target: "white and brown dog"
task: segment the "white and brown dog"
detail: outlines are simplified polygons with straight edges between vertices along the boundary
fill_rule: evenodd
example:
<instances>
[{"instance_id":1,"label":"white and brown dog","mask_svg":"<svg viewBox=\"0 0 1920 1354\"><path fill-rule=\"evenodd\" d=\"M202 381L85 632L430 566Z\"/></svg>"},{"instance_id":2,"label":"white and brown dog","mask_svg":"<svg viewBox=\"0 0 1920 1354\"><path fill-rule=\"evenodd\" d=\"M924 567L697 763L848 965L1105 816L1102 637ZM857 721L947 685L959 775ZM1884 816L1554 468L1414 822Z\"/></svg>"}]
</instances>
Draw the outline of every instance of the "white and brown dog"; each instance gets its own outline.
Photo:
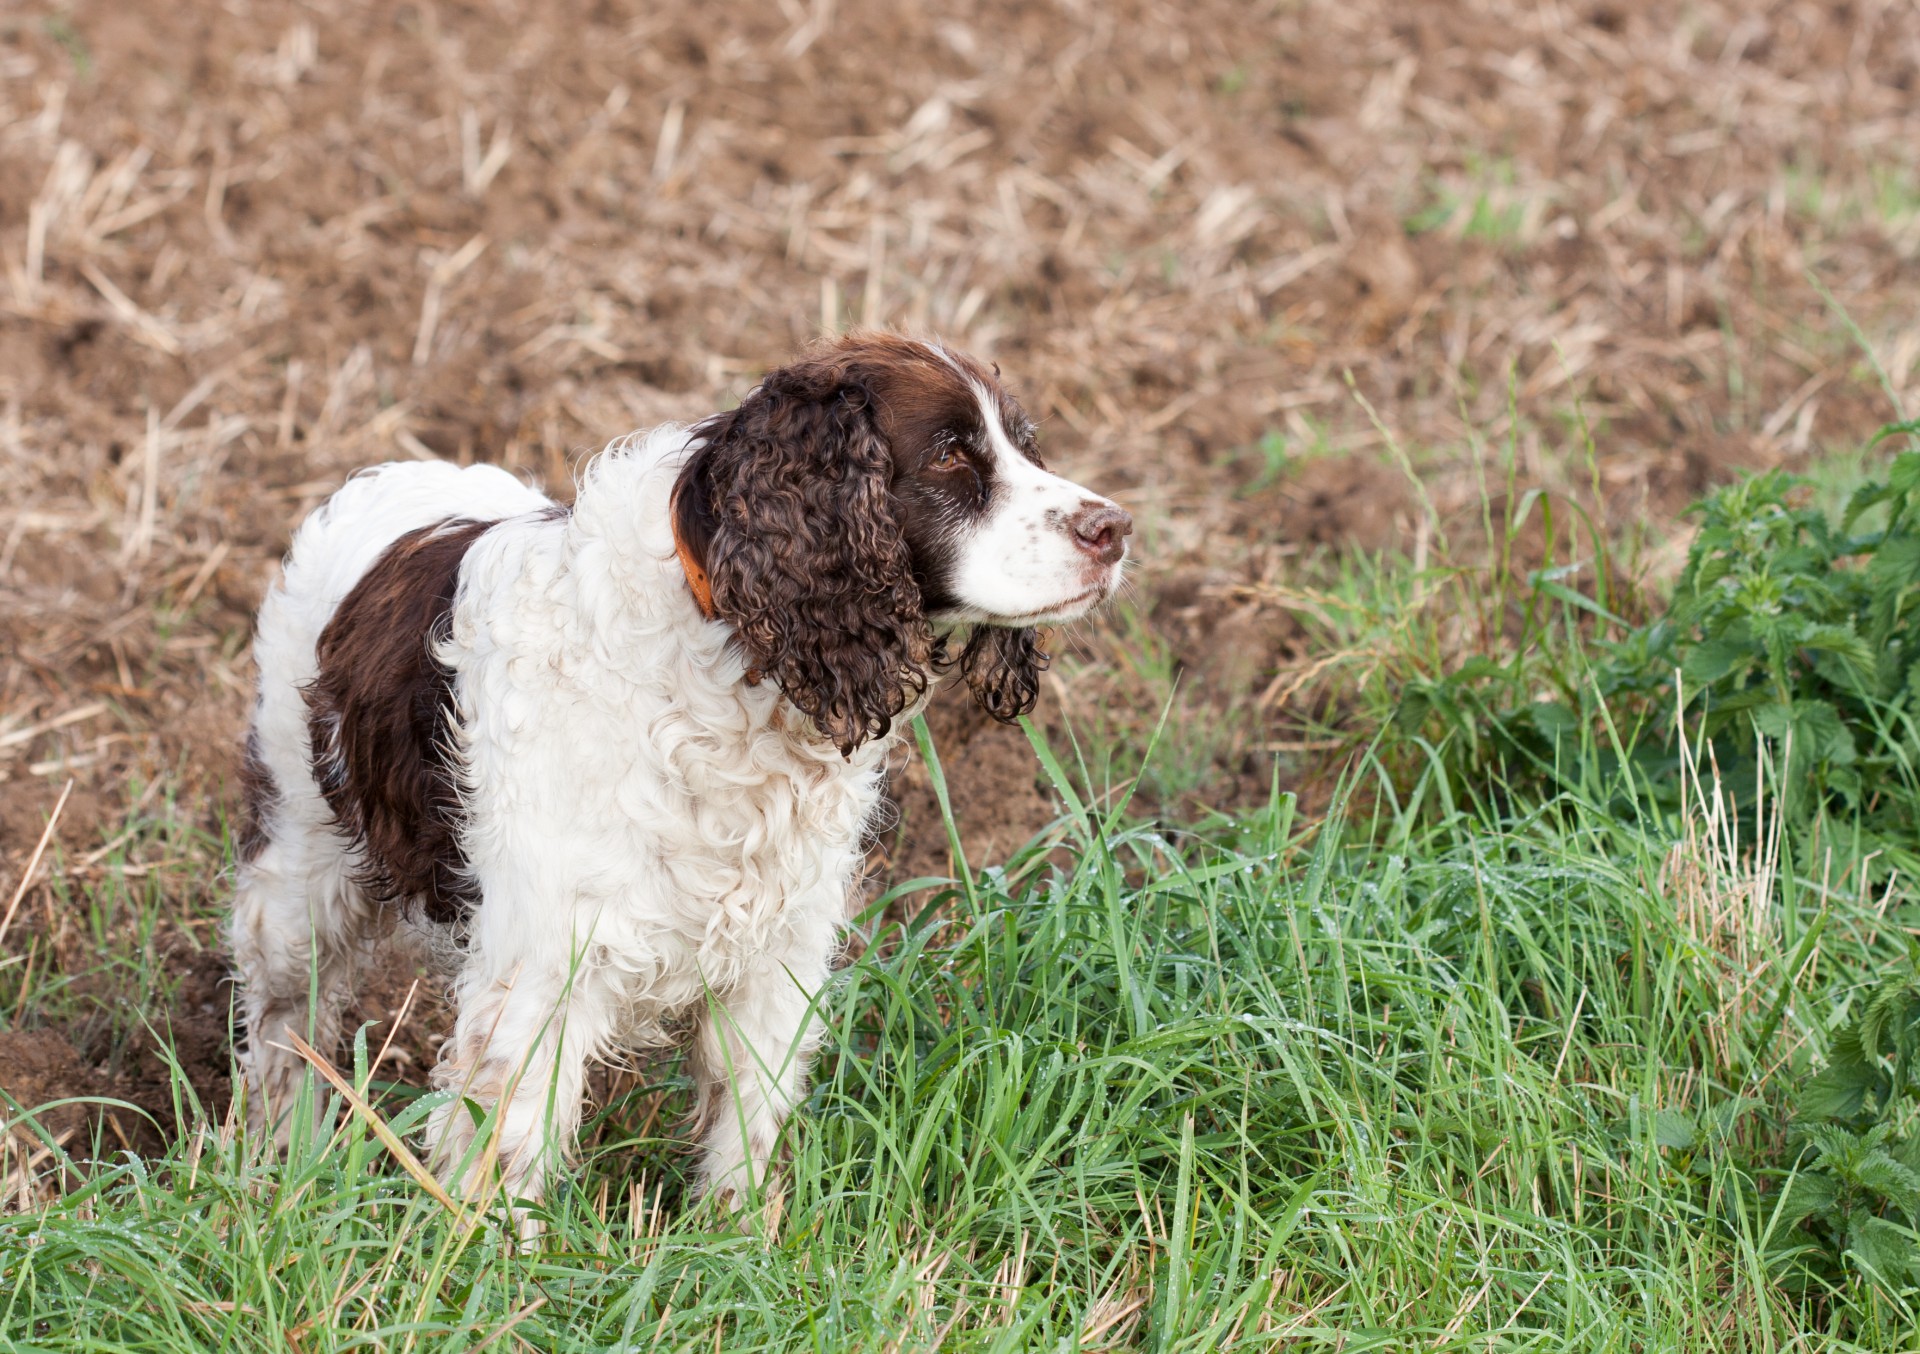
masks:
<instances>
[{"instance_id":1,"label":"white and brown dog","mask_svg":"<svg viewBox=\"0 0 1920 1354\"><path fill-rule=\"evenodd\" d=\"M1071 620L1111 596L1120 580L1131 519L1108 500L1043 469L1030 423L990 370L938 345L871 333L835 341L768 375L734 411L621 439L590 463L570 511L498 468L403 462L359 473L302 525L257 624L259 691L244 764L248 811L231 926L248 1036L242 1057L255 1124L280 1123L301 1069L288 1032L333 1050L356 961L401 912L455 928L457 1023L434 1079L451 1096L430 1121L431 1144L449 1181L472 1188L475 1109L497 1112L497 1160L509 1195L534 1198L576 1131L590 1062L689 1022L705 1139L704 1188L742 1198L765 1174L781 1123L800 1094L813 1046L814 1003L832 968L888 751L942 669L957 666L986 710L1010 720L1032 706L1043 661L1033 626Z\"/></svg>"}]
</instances>

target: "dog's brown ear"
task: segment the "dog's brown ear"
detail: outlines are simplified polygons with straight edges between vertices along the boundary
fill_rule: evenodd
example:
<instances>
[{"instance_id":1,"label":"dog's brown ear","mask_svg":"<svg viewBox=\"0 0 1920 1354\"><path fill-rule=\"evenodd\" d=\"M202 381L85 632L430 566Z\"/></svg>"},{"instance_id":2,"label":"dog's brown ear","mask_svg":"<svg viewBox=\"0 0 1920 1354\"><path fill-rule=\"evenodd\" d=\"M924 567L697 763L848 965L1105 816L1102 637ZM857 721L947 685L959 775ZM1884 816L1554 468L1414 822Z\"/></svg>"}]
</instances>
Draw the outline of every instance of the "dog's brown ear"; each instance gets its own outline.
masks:
<instances>
[{"instance_id":1,"label":"dog's brown ear","mask_svg":"<svg viewBox=\"0 0 1920 1354\"><path fill-rule=\"evenodd\" d=\"M978 704L997 720L1011 722L1032 709L1038 696L1039 674L1049 666L1049 656L1040 648L1037 630L1030 628L1015 629L982 626L974 628L958 664Z\"/></svg>"},{"instance_id":2,"label":"dog's brown ear","mask_svg":"<svg viewBox=\"0 0 1920 1354\"><path fill-rule=\"evenodd\" d=\"M876 426L866 389L823 364L801 363L771 374L737 409L709 420L694 431L700 445L684 468L675 491L676 529L710 582L713 610L736 627L751 666L771 678L844 754L889 732L896 717L929 686L933 643L890 492L891 456Z\"/></svg>"}]
</instances>

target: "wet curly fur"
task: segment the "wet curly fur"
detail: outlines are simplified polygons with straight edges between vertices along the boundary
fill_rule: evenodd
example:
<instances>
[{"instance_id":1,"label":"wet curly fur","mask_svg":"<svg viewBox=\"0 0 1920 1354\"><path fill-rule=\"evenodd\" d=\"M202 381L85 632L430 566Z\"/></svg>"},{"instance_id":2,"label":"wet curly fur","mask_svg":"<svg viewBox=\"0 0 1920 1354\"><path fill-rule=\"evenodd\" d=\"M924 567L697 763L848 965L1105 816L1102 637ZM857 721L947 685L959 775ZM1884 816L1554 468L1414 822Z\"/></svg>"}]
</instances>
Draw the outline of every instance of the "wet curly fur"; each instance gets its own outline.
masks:
<instances>
[{"instance_id":1,"label":"wet curly fur","mask_svg":"<svg viewBox=\"0 0 1920 1354\"><path fill-rule=\"evenodd\" d=\"M977 702L989 715L1003 722L1012 722L1032 709L1038 697L1039 675L1049 665L1049 655L1040 647L1038 630L1030 627L1004 628L981 626L974 629L958 661L959 668Z\"/></svg>"},{"instance_id":2,"label":"wet curly fur","mask_svg":"<svg viewBox=\"0 0 1920 1354\"><path fill-rule=\"evenodd\" d=\"M933 562L915 559L916 536L903 523L894 489L903 458L880 424L889 386L900 379L901 354L893 348L835 350L770 374L739 408L706 420L693 430L702 444L683 471L675 491L680 533L706 565L716 609L735 625L752 667L773 680L843 753L889 734L901 713L920 700L937 674L957 665L983 709L1009 723L1033 708L1047 658L1035 627L976 625L955 658L950 634L934 634L922 595ZM929 555L935 550L934 532L922 531ZM970 377L957 359L949 376Z\"/></svg>"},{"instance_id":3,"label":"wet curly fur","mask_svg":"<svg viewBox=\"0 0 1920 1354\"><path fill-rule=\"evenodd\" d=\"M891 731L895 718L927 692L938 648L926 617L890 494L893 460L873 420L871 395L831 370L808 363L776 373L740 408L709 420L695 430L706 442L681 476L682 533L703 549L717 611L733 623L754 668L773 680L844 754Z\"/></svg>"}]
</instances>

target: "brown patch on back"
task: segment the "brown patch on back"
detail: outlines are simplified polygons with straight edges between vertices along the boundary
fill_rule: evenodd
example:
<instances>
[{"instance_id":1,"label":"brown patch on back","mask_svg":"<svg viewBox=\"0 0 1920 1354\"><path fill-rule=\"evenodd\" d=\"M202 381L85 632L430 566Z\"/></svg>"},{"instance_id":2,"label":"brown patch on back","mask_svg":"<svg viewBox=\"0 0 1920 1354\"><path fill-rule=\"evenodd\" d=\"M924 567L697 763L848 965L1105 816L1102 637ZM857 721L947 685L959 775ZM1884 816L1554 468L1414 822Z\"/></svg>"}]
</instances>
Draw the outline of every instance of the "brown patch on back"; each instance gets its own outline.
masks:
<instances>
[{"instance_id":1,"label":"brown patch on back","mask_svg":"<svg viewBox=\"0 0 1920 1354\"><path fill-rule=\"evenodd\" d=\"M317 641L318 675L305 691L315 778L337 821L364 855L355 883L381 902L417 902L431 921L456 921L478 902L459 842L460 807L454 755L447 741L452 710L451 673L432 654L432 645L445 635L464 554L493 523L454 519L402 535L347 595Z\"/></svg>"}]
</instances>

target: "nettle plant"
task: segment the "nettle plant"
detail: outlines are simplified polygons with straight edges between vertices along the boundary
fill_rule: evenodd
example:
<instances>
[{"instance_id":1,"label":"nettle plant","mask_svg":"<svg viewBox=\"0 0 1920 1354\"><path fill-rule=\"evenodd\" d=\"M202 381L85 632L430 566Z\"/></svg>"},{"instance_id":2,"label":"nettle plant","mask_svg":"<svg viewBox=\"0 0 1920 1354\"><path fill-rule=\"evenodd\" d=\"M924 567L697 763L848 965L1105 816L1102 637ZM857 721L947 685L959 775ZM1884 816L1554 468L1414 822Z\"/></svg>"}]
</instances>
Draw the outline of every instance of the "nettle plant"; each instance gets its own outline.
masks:
<instances>
[{"instance_id":1,"label":"nettle plant","mask_svg":"<svg viewBox=\"0 0 1920 1354\"><path fill-rule=\"evenodd\" d=\"M1827 1067L1798 1093L1793 1139L1802 1149L1776 1205L1759 1210L1773 1237L1769 1258L1778 1271L1833 1283L1848 1272L1861 1273L1883 1287L1902 1291L1920 1284L1920 1252L1914 1227L1920 1224L1920 1135L1915 1126L1916 1066L1920 1059L1920 945L1915 945L1904 967L1867 994L1857 1013L1830 1041Z\"/></svg>"},{"instance_id":2,"label":"nettle plant","mask_svg":"<svg viewBox=\"0 0 1920 1354\"><path fill-rule=\"evenodd\" d=\"M1853 494L1837 519L1816 507L1807 482L1776 470L1723 488L1699 505L1702 523L1666 614L1610 646L1594 670L1591 691L1617 716L1642 720L1625 753L1637 777L1659 793L1678 789L1677 739L1706 740L1725 791L1751 803L1771 780L1802 859L1820 849L1809 829L1823 820L1858 835L1862 856L1911 876L1920 856L1920 552L1920 451L1905 451ZM1895 972L1861 995L1849 1019L1831 1037L1826 1068L1790 1098L1786 1156L1747 1164L1782 1187L1755 1200L1776 1270L1814 1284L1836 1284L1858 1275L1896 1292L1920 1287L1920 1126L1920 946ZM1869 445L1920 432L1917 422L1888 426ZM1564 709L1563 728L1596 713ZM1564 740L1555 765L1567 765Z\"/></svg>"},{"instance_id":3,"label":"nettle plant","mask_svg":"<svg viewBox=\"0 0 1920 1354\"><path fill-rule=\"evenodd\" d=\"M1897 809L1910 822L1908 797L1880 795L1890 775L1911 790L1918 743L1914 715L1920 711L1920 641L1912 618L1920 579L1920 451L1895 457L1884 480L1867 484L1854 494L1837 524L1805 502L1808 493L1794 477L1776 471L1730 486L1703 503L1703 520L1668 616L1649 629L1645 664L1678 668L1690 708L1701 710L1702 730L1710 739L1731 734L1744 755L1762 738L1788 749L1788 794L1836 796L1849 808ZM1884 508L1886 520L1878 529L1861 529L1869 516Z\"/></svg>"},{"instance_id":4,"label":"nettle plant","mask_svg":"<svg viewBox=\"0 0 1920 1354\"><path fill-rule=\"evenodd\" d=\"M1882 476L1856 491L1837 520L1814 505L1811 485L1775 470L1720 489L1697 506L1702 522L1666 613L1602 646L1586 677L1557 699L1510 707L1493 719L1501 771L1514 784L1534 774L1559 783L1592 785L1621 770L1621 754L1639 785L1660 800L1680 805L1679 737L1707 746L1724 785L1749 809L1785 753L1783 791L1789 826L1804 829L1824 813L1842 815L1889 867L1920 867L1920 526L1920 450L1894 456ZM1870 446L1899 434L1920 434L1920 421L1884 427ZM1595 735L1604 714L1620 742Z\"/></svg>"}]
</instances>

